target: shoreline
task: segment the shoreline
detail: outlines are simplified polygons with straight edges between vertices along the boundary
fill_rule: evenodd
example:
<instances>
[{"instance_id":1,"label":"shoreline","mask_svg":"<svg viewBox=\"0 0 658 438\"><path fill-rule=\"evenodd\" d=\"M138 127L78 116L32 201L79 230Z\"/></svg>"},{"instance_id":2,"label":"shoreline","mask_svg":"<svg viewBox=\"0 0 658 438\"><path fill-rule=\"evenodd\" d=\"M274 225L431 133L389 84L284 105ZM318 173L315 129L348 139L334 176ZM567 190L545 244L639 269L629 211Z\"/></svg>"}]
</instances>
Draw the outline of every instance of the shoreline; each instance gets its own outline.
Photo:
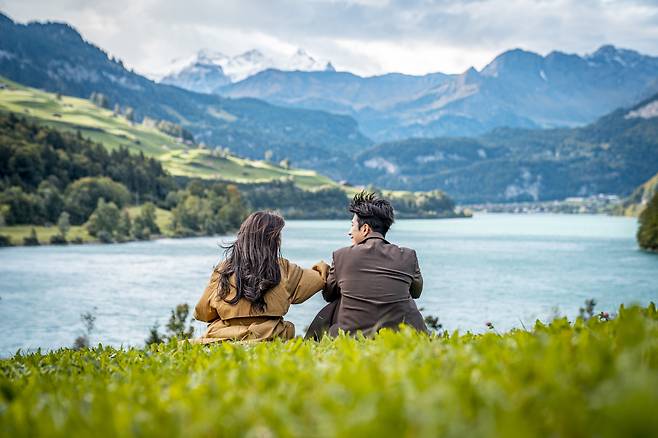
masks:
<instances>
[{"instance_id":1,"label":"shoreline","mask_svg":"<svg viewBox=\"0 0 658 438\"><path fill-rule=\"evenodd\" d=\"M70 239L65 243L51 243L49 239L51 235L57 234L57 226L46 226L16 225L0 227L0 236L13 237L14 242L7 245L0 245L0 251L4 248L33 247L46 247L57 246L61 247L93 244L106 245L121 244L135 242L145 242L166 239L176 239L220 236L223 234L207 235L202 234L196 235L175 235L163 234L153 235L148 239L130 239L105 243L96 238L91 238L87 233L81 239ZM589 213L545 212L502 212L480 211L475 210L469 215L435 216L402 216L396 220L437 220L460 219L472 219L477 215L498 215L531 216L547 215L552 216L592 216L615 217L633 219L634 217L616 215L605 213ZM286 218L286 221L338 221L345 220L345 218L293 218ZM29 236L32 228L36 229L39 245L27 245L23 243L23 238ZM80 230L76 230L75 237L80 237ZM47 229L44 239L42 232ZM22 232L15 232L20 228ZM652 253L649 249L644 251ZM226 233L238 231L234 230ZM6 234L9 230L10 235Z\"/></svg>"}]
</instances>

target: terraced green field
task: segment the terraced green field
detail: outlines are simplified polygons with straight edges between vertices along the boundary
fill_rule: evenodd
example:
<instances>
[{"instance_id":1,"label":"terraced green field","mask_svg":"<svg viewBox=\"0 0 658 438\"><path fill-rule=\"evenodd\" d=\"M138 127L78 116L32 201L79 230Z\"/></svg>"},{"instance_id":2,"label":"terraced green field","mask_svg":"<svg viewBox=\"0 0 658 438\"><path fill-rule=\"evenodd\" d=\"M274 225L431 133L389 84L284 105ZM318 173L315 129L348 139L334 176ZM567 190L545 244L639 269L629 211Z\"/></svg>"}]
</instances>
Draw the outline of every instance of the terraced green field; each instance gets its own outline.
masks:
<instances>
[{"instance_id":1,"label":"terraced green field","mask_svg":"<svg viewBox=\"0 0 658 438\"><path fill-rule=\"evenodd\" d=\"M136 152L142 151L145 155L158 158L173 175L188 176L245 183L253 183L266 182L282 178L292 178L296 185L305 189L315 189L325 186L333 186L337 185L334 181L313 171L300 169L286 169L270 162L241 159L232 155L220 155L208 149L191 146L163 133L152 126L132 123L122 116L97 106L88 100L65 96L60 96L20 85L0 77L0 83L4 84L4 88L0 88L0 111L18 113L37 123L71 131L80 131L83 136L104 144L109 150L123 145Z\"/></svg>"}]
</instances>

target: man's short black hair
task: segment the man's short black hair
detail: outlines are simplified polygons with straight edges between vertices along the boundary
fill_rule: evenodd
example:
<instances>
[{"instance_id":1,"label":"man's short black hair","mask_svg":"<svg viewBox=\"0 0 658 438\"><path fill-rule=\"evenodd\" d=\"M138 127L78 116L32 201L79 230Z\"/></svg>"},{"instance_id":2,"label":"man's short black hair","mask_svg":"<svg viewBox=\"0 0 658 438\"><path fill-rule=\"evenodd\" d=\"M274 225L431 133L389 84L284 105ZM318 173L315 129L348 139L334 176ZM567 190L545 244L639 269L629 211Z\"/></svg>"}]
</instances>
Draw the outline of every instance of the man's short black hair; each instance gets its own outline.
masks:
<instances>
[{"instance_id":1,"label":"man's short black hair","mask_svg":"<svg viewBox=\"0 0 658 438\"><path fill-rule=\"evenodd\" d=\"M378 232L385 236L390 227L394 221L394 211L391 203L387 200L376 197L374 193L370 193L363 191L356 194L350 203L349 212L356 214L359 226L359 228L367 223L373 231Z\"/></svg>"}]
</instances>

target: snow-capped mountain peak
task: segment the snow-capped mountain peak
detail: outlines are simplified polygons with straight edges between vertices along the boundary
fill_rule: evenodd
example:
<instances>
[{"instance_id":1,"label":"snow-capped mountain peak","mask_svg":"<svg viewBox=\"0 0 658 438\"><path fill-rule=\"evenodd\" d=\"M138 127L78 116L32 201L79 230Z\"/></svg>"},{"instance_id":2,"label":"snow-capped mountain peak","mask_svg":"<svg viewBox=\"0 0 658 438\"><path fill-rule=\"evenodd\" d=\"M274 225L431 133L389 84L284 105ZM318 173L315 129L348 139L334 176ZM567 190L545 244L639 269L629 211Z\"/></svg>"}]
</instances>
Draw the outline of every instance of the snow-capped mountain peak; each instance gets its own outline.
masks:
<instances>
[{"instance_id":1,"label":"snow-capped mountain peak","mask_svg":"<svg viewBox=\"0 0 658 438\"><path fill-rule=\"evenodd\" d=\"M219 65L230 57L220 52L216 51L212 51L208 49L202 49L197 53L196 57L188 58L192 61L196 60L198 62L206 64L214 64Z\"/></svg>"},{"instance_id":2,"label":"snow-capped mountain peak","mask_svg":"<svg viewBox=\"0 0 658 438\"><path fill-rule=\"evenodd\" d=\"M201 49L193 56L174 60L168 73L161 82L178 86L195 91L205 92L227 83L239 81L267 69L276 69L288 71L335 71L333 65L328 60L317 60L300 47L290 56L281 56L266 54L259 50L253 49L234 56L227 56L221 52L209 49ZM205 83L205 77L213 77L213 84ZM211 75L209 70L215 65L218 71Z\"/></svg>"}]
</instances>

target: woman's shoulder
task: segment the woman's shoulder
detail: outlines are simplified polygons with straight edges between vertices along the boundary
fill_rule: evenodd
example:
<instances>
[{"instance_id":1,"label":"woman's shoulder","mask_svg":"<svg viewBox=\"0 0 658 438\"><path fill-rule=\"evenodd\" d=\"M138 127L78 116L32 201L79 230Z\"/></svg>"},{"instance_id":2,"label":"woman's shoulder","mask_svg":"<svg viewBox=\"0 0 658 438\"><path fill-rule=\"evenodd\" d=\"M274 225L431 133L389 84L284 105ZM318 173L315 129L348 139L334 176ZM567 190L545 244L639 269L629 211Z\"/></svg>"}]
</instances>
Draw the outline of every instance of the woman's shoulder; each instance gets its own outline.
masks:
<instances>
[{"instance_id":1,"label":"woman's shoulder","mask_svg":"<svg viewBox=\"0 0 658 438\"><path fill-rule=\"evenodd\" d=\"M303 270L303 268L296 264L283 257L279 257L279 264L281 268L281 272L283 277L289 277L297 275L300 275Z\"/></svg>"},{"instance_id":2,"label":"woman's shoulder","mask_svg":"<svg viewBox=\"0 0 658 438\"><path fill-rule=\"evenodd\" d=\"M283 273L283 272L287 272L290 268L296 266L294 263L292 263L287 259L283 257L280 257L278 261Z\"/></svg>"}]
</instances>

